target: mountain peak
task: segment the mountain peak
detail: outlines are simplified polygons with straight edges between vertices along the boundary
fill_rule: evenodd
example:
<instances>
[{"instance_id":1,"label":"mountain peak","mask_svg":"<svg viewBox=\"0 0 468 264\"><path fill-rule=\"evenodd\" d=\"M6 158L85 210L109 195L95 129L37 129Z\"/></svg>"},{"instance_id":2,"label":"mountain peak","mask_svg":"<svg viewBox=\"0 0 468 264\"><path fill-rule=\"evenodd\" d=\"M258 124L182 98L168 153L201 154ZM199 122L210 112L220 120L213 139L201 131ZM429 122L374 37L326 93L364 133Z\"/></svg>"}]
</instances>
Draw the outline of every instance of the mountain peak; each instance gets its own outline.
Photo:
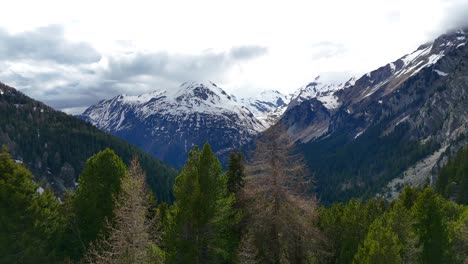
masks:
<instances>
[{"instance_id":1,"label":"mountain peak","mask_svg":"<svg viewBox=\"0 0 468 264\"><path fill-rule=\"evenodd\" d=\"M206 83L192 82L186 82L179 86L180 90L176 92L175 96L177 101L188 100L195 98L206 101L207 100L212 100L213 102L217 101L221 99L220 93L225 96L230 100L230 96L221 89L214 84L210 82Z\"/></svg>"},{"instance_id":2,"label":"mountain peak","mask_svg":"<svg viewBox=\"0 0 468 264\"><path fill-rule=\"evenodd\" d=\"M299 104L304 101L314 98L322 102L325 107L330 110L336 109L339 106L338 99L334 94L336 91L344 89L354 85L355 81L354 77L349 80L345 83L341 83L337 84L333 83L325 83L319 82L321 76L317 76L313 81L304 86L299 88L296 92L292 94L291 98L291 102L288 107L289 109Z\"/></svg>"}]
</instances>

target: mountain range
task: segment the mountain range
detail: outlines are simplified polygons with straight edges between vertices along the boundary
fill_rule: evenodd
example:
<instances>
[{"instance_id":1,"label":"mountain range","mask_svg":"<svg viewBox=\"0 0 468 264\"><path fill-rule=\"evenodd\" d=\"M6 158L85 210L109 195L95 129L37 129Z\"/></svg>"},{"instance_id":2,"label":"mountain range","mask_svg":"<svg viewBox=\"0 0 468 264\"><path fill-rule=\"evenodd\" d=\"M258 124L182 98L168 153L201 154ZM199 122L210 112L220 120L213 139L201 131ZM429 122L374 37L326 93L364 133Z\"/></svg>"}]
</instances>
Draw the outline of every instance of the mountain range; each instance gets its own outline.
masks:
<instances>
[{"instance_id":1,"label":"mountain range","mask_svg":"<svg viewBox=\"0 0 468 264\"><path fill-rule=\"evenodd\" d=\"M283 126L302 152L315 181L315 190L323 204L347 200L352 197L371 197L376 195L394 199L406 183L415 186L434 184L441 167L462 147L468 143L468 29L455 31L442 35L433 41L420 46L417 50L366 74L339 84L324 83L319 77L288 95L275 91L265 91L252 98L243 98L230 94L213 82L187 82L175 87L160 87L149 93L138 95L119 95L91 106L77 117L87 122L59 112L18 92L13 88L2 84L0 88L0 105L2 112L0 123L0 143L8 146L17 162L23 162L33 171L38 181L42 181L59 193L73 187L87 157L107 146L114 148L127 162L135 152L145 160L144 165L158 197L163 200L171 200L170 190L177 171L142 152L178 168L182 167L192 146L209 142L216 154L225 163L230 149L248 148L253 139L272 126ZM116 137L124 139L136 146L131 145ZM101 130L118 137L110 136Z\"/></svg>"},{"instance_id":2,"label":"mountain range","mask_svg":"<svg viewBox=\"0 0 468 264\"><path fill-rule=\"evenodd\" d=\"M136 96L119 95L109 100L104 100L88 108L79 117L89 122L97 127L129 141L154 156L177 167L182 167L188 155L188 151L195 145L202 145L209 141L217 155L221 157L226 156L231 149L236 149L248 143L256 135L266 129L278 119L286 109L291 98L276 91L265 91L255 98L239 98L229 94L212 82L201 83L193 82L187 82L179 86L155 90L149 93Z\"/></svg>"},{"instance_id":3,"label":"mountain range","mask_svg":"<svg viewBox=\"0 0 468 264\"><path fill-rule=\"evenodd\" d=\"M430 43L422 45L415 51L364 75L356 80L349 87L333 92L337 105L332 109L314 97L286 110L279 123L288 128L288 133L298 142L317 181L317 188L322 200L328 202L347 199L358 196L371 196L377 193L390 199L394 198L405 184L420 186L427 184L433 184L442 164L462 146L466 144L465 138L468 131L468 54L466 29L442 35Z\"/></svg>"},{"instance_id":4,"label":"mountain range","mask_svg":"<svg viewBox=\"0 0 468 264\"><path fill-rule=\"evenodd\" d=\"M120 95L89 107L80 117L101 129L128 140L154 156L178 167L182 166L191 147L209 141L219 157L225 155L230 149L242 147L264 130L275 124L282 125L303 151L309 166L317 181L317 191L324 202L343 200L356 196L380 194L391 199L395 197L403 185L408 183L416 186L434 182L438 169L464 142L463 138L467 131L468 108L467 97L467 30L459 30L442 35L433 41L420 46L417 50L366 74L358 78L353 77L344 83L336 84L323 83L318 77L292 94L284 95L276 91L265 91L255 98L239 98L229 94L213 83L185 83L180 86L158 89L150 93L137 96Z\"/></svg>"}]
</instances>

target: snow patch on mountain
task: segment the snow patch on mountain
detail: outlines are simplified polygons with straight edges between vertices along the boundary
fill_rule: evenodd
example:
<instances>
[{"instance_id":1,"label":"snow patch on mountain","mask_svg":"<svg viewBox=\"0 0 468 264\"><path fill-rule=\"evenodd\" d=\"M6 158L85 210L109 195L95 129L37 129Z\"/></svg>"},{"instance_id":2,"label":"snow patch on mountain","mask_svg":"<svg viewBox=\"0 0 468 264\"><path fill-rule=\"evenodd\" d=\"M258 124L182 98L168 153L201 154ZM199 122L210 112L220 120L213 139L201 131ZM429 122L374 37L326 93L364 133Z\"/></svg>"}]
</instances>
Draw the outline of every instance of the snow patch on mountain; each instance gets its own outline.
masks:
<instances>
[{"instance_id":1,"label":"snow patch on mountain","mask_svg":"<svg viewBox=\"0 0 468 264\"><path fill-rule=\"evenodd\" d=\"M291 101L288 108L292 108L292 107L301 103L304 101L314 98L322 102L323 105L329 110L333 110L337 109L340 105L338 97L335 94L336 92L355 85L356 79L357 78L353 77L345 83L333 84L322 83L320 80L320 76L317 76L314 81L300 88L294 93L291 96Z\"/></svg>"},{"instance_id":2,"label":"snow patch on mountain","mask_svg":"<svg viewBox=\"0 0 468 264\"><path fill-rule=\"evenodd\" d=\"M269 127L275 123L279 119L286 109L290 101L290 96L285 95L275 90L268 90L260 93L258 96L250 98L244 98L240 100L254 115L265 127Z\"/></svg>"}]
</instances>

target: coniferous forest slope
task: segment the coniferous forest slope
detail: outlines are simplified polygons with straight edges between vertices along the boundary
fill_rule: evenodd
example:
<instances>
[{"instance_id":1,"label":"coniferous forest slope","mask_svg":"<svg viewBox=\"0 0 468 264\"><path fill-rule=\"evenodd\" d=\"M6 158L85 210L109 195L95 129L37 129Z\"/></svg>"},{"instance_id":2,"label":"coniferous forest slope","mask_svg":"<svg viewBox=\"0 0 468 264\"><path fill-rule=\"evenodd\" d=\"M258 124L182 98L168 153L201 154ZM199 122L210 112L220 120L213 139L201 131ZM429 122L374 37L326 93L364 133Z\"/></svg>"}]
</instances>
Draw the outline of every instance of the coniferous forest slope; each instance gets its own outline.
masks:
<instances>
[{"instance_id":1,"label":"coniferous forest slope","mask_svg":"<svg viewBox=\"0 0 468 264\"><path fill-rule=\"evenodd\" d=\"M16 162L23 162L27 168L31 170L37 182L43 182L45 186L51 187L55 193L60 195L67 189L73 189L78 181L78 177L82 171L87 158L105 148L112 148L125 162L129 162L133 156L137 156L148 176L148 182L158 198L169 202L172 196L171 189L176 174L176 170L146 154L137 148L121 139L103 132L89 124L76 118L55 110L26 96L13 88L0 83L0 145L6 145Z\"/></svg>"},{"instance_id":2,"label":"coniferous forest slope","mask_svg":"<svg viewBox=\"0 0 468 264\"><path fill-rule=\"evenodd\" d=\"M442 35L430 43L421 46L414 52L369 73L356 80L352 86L334 93L340 106L332 110L328 109L319 101L313 98L288 109L279 122L299 144L317 181L317 192L322 202L346 201L353 197L371 197L378 194L394 200L405 184L419 187L428 184L434 184L441 166L465 144L468 130L468 52L466 29Z\"/></svg>"},{"instance_id":3,"label":"coniferous forest slope","mask_svg":"<svg viewBox=\"0 0 468 264\"><path fill-rule=\"evenodd\" d=\"M390 202L383 199L351 200L346 204L336 203L328 207L321 206L312 194L304 191L311 182L305 179L308 174L305 164L289 139L269 129L256 143L257 147L250 162L246 164L240 153L231 153L227 171L223 171L209 144L194 148L174 185L174 201L171 205L156 202L145 186L144 173L136 159L127 167L112 150L106 149L89 158L81 175L76 192L67 194L61 204L49 189L39 193L30 173L22 164L15 163L4 148L0 154L0 263L223 263L370 263L387 263L462 264L468 262L468 207L448 200L429 187L423 189L405 188L397 200ZM464 172L455 176L461 182L466 178L465 166L459 167L459 159L466 159L463 153L442 170Z\"/></svg>"}]
</instances>

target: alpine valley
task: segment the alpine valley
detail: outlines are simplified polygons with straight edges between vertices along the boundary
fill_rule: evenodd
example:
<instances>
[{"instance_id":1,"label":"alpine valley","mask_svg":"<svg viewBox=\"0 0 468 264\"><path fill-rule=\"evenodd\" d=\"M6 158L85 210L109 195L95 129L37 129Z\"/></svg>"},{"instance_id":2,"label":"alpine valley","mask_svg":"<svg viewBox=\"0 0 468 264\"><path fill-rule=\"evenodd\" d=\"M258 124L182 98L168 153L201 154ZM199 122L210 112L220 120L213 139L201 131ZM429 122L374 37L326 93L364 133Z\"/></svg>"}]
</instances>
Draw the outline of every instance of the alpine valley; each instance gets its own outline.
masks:
<instances>
[{"instance_id":1,"label":"alpine valley","mask_svg":"<svg viewBox=\"0 0 468 264\"><path fill-rule=\"evenodd\" d=\"M229 94L212 82L188 82L176 87L160 87L149 93L136 96L120 95L108 100L103 100L87 109L79 118L87 121L99 128L130 142L157 158L177 167L182 167L191 147L209 142L216 154L223 160L231 149L241 148L272 125L282 125L301 148L316 182L316 190L321 201L325 203L347 200L352 197L369 197L380 195L394 200L403 185L421 186L434 183L442 165L465 144L468 131L468 63L467 30L459 30L439 36L432 42L420 46L417 50L364 75L340 84L324 84L319 77L290 95L284 95L276 91L265 91L255 98L240 98Z\"/></svg>"}]
</instances>

